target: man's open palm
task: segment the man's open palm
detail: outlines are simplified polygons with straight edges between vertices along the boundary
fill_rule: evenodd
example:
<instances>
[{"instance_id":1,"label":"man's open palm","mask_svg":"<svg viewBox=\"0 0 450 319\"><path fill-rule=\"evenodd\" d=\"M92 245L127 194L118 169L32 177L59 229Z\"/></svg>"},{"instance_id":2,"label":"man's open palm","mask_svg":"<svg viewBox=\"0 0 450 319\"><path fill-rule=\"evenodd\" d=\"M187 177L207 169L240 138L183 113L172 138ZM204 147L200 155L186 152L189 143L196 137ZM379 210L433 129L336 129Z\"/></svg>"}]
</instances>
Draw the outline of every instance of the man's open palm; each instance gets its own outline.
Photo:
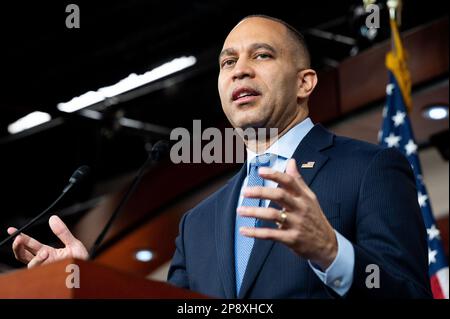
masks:
<instances>
[{"instance_id":1,"label":"man's open palm","mask_svg":"<svg viewBox=\"0 0 450 319\"><path fill-rule=\"evenodd\" d=\"M88 253L84 245L79 240L75 238L64 223L58 216L55 215L50 217L49 224L52 231L63 243L66 247L57 249L41 243L35 239L24 234L18 235L13 242L12 246L16 259L26 264L30 268L43 264L49 263L69 258L88 259ZM17 229L13 227L9 227L7 231L9 234L13 234Z\"/></svg>"}]
</instances>

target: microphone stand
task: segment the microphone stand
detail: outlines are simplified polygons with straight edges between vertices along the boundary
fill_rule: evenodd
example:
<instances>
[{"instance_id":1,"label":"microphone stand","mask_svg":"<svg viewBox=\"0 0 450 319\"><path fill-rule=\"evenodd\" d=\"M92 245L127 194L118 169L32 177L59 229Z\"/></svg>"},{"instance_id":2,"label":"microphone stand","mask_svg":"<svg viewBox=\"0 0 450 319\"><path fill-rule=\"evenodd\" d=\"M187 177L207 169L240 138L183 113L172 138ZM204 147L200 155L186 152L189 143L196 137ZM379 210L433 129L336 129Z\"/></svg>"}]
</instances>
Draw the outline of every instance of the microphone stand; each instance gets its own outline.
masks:
<instances>
[{"instance_id":1,"label":"microphone stand","mask_svg":"<svg viewBox=\"0 0 450 319\"><path fill-rule=\"evenodd\" d=\"M154 161L156 162L160 159L161 153L164 153L169 146L163 141L159 141L153 146L152 150L148 153L148 157L137 173L129 187L126 193L122 198L120 202L104 227L102 231L97 238L92 247L89 254L89 260L93 260L97 256L99 247L107 233L112 224L122 210L125 205L137 187L143 176L143 174L148 165Z\"/></svg>"},{"instance_id":2,"label":"microphone stand","mask_svg":"<svg viewBox=\"0 0 450 319\"><path fill-rule=\"evenodd\" d=\"M27 229L32 225L38 220L48 213L68 192L74 185L78 183L85 178L85 176L89 174L90 168L86 166L82 166L76 170L72 175L69 181L69 184L64 188L62 192L56 200L46 209L41 213L35 217L25 225L18 229L12 234L0 242L0 247Z\"/></svg>"}]
</instances>

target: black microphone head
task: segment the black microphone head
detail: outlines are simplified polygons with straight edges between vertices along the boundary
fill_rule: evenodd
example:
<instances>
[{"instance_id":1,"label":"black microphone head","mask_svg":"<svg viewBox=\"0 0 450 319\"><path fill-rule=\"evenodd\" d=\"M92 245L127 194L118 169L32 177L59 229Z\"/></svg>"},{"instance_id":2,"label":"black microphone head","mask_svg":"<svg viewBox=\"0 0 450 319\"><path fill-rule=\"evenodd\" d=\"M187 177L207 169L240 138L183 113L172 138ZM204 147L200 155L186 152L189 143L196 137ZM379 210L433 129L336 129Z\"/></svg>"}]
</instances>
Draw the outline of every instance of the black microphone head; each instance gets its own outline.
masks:
<instances>
[{"instance_id":1,"label":"black microphone head","mask_svg":"<svg viewBox=\"0 0 450 319\"><path fill-rule=\"evenodd\" d=\"M161 159L169 150L169 142L164 140L160 140L154 144L151 150L151 155L152 159L157 161Z\"/></svg>"},{"instance_id":2,"label":"black microphone head","mask_svg":"<svg viewBox=\"0 0 450 319\"><path fill-rule=\"evenodd\" d=\"M73 184L80 182L88 176L90 172L90 167L85 165L81 166L72 174L72 175L69 180L70 183Z\"/></svg>"}]
</instances>

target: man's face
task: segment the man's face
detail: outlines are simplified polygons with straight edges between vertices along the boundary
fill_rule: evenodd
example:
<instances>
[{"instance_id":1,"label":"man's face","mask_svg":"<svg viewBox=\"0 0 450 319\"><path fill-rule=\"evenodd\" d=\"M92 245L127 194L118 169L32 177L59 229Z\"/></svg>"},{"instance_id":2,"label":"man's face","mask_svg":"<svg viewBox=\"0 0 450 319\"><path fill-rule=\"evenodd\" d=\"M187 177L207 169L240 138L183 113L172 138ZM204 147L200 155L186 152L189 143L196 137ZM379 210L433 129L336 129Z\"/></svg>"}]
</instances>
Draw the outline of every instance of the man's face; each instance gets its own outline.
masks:
<instances>
[{"instance_id":1,"label":"man's face","mask_svg":"<svg viewBox=\"0 0 450 319\"><path fill-rule=\"evenodd\" d=\"M233 126L245 129L249 127L258 128L262 127L284 129L296 115L299 109L297 102L297 91L298 87L297 74L299 68L294 57L294 47L286 29L283 25L274 21L257 17L252 17L244 20L233 29L226 39L219 60L220 71L218 81L219 94L224 112Z\"/></svg>"}]
</instances>

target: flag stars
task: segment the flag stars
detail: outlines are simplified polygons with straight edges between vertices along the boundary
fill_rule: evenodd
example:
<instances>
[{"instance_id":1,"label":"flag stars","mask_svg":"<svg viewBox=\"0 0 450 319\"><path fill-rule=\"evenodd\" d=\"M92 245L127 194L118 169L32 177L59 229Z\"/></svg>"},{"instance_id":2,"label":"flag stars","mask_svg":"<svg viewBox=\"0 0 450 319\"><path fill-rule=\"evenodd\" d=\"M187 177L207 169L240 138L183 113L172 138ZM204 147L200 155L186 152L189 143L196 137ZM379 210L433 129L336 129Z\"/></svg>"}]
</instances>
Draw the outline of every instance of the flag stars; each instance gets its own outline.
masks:
<instances>
[{"instance_id":1,"label":"flag stars","mask_svg":"<svg viewBox=\"0 0 450 319\"><path fill-rule=\"evenodd\" d=\"M411 138L405 146L405 150L408 157L409 156L412 154L416 153L418 146L414 142Z\"/></svg>"},{"instance_id":2,"label":"flag stars","mask_svg":"<svg viewBox=\"0 0 450 319\"><path fill-rule=\"evenodd\" d=\"M406 117L406 113L405 112L397 111L397 112L392 118L392 119L394 122L395 127L397 127L404 123L405 117Z\"/></svg>"},{"instance_id":3,"label":"flag stars","mask_svg":"<svg viewBox=\"0 0 450 319\"><path fill-rule=\"evenodd\" d=\"M399 143L401 139L401 136L397 136L391 132L389 136L384 139L384 140L388 147L399 147Z\"/></svg>"},{"instance_id":4,"label":"flag stars","mask_svg":"<svg viewBox=\"0 0 450 319\"><path fill-rule=\"evenodd\" d=\"M437 239L441 238L440 237L440 231L437 229L435 224L434 224L429 228L427 228L427 232L430 241L436 238Z\"/></svg>"},{"instance_id":5,"label":"flag stars","mask_svg":"<svg viewBox=\"0 0 450 319\"><path fill-rule=\"evenodd\" d=\"M428 256L429 266L432 263L436 263L436 260L437 250L430 250L430 248L428 248Z\"/></svg>"},{"instance_id":6,"label":"flag stars","mask_svg":"<svg viewBox=\"0 0 450 319\"><path fill-rule=\"evenodd\" d=\"M388 95L392 95L392 93L395 87L395 85L391 83L389 83L386 87L386 94Z\"/></svg>"},{"instance_id":7,"label":"flag stars","mask_svg":"<svg viewBox=\"0 0 450 319\"><path fill-rule=\"evenodd\" d=\"M426 194L422 194L420 191L418 194L418 202L420 207L425 207L426 205L426 201L428 200L428 196Z\"/></svg>"}]
</instances>

